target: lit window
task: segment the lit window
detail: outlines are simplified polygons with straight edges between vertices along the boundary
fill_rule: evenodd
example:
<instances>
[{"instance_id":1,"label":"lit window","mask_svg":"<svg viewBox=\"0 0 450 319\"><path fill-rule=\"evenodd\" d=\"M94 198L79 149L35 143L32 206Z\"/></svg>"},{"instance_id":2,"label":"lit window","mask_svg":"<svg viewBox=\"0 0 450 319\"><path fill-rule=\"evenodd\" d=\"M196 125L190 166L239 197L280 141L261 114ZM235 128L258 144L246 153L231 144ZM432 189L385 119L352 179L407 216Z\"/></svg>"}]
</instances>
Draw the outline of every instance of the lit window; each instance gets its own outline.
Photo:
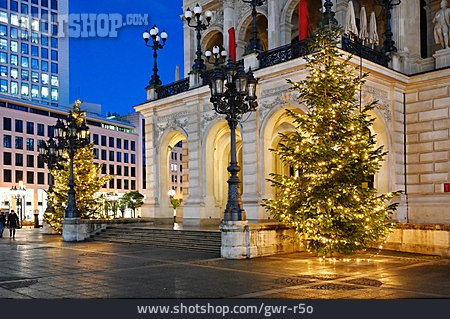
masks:
<instances>
[{"instance_id":1,"label":"lit window","mask_svg":"<svg viewBox=\"0 0 450 319\"><path fill-rule=\"evenodd\" d=\"M8 68L5 66L4 65L0 65L0 76L7 77L8 75Z\"/></svg>"},{"instance_id":2,"label":"lit window","mask_svg":"<svg viewBox=\"0 0 450 319\"><path fill-rule=\"evenodd\" d=\"M37 20L33 19L31 23L31 27L33 31L38 31L40 30L39 25L39 20Z\"/></svg>"},{"instance_id":3,"label":"lit window","mask_svg":"<svg viewBox=\"0 0 450 319\"><path fill-rule=\"evenodd\" d=\"M39 44L39 37L38 33L34 32L32 32L31 38L31 42L37 44Z\"/></svg>"},{"instance_id":4,"label":"lit window","mask_svg":"<svg viewBox=\"0 0 450 319\"><path fill-rule=\"evenodd\" d=\"M11 86L10 90L11 94L16 94L16 96L19 92L18 86L18 82L12 81L11 82Z\"/></svg>"},{"instance_id":5,"label":"lit window","mask_svg":"<svg viewBox=\"0 0 450 319\"><path fill-rule=\"evenodd\" d=\"M5 39L0 39L0 50L7 50L7 40Z\"/></svg>"},{"instance_id":6,"label":"lit window","mask_svg":"<svg viewBox=\"0 0 450 319\"><path fill-rule=\"evenodd\" d=\"M21 19L21 28L26 29L30 28L29 27L29 21L28 17L24 16L22 16Z\"/></svg>"},{"instance_id":7,"label":"lit window","mask_svg":"<svg viewBox=\"0 0 450 319\"><path fill-rule=\"evenodd\" d=\"M45 73L41 74L41 76L42 84L47 85L49 84L49 75L47 74L43 74Z\"/></svg>"},{"instance_id":8,"label":"lit window","mask_svg":"<svg viewBox=\"0 0 450 319\"><path fill-rule=\"evenodd\" d=\"M51 100L57 102L59 98L58 89L54 88L52 88L51 91Z\"/></svg>"},{"instance_id":9,"label":"lit window","mask_svg":"<svg viewBox=\"0 0 450 319\"><path fill-rule=\"evenodd\" d=\"M56 76L52 75L51 78L51 85L57 87L59 86L59 81L58 76Z\"/></svg>"},{"instance_id":10,"label":"lit window","mask_svg":"<svg viewBox=\"0 0 450 319\"><path fill-rule=\"evenodd\" d=\"M39 83L39 73L37 72L32 72L32 82L37 83Z\"/></svg>"},{"instance_id":11,"label":"lit window","mask_svg":"<svg viewBox=\"0 0 450 319\"><path fill-rule=\"evenodd\" d=\"M17 15L15 14L11 14L11 24L17 26L21 25L19 23L19 19Z\"/></svg>"},{"instance_id":12,"label":"lit window","mask_svg":"<svg viewBox=\"0 0 450 319\"><path fill-rule=\"evenodd\" d=\"M14 79L18 79L18 69L15 68L11 68L11 77Z\"/></svg>"},{"instance_id":13,"label":"lit window","mask_svg":"<svg viewBox=\"0 0 450 319\"><path fill-rule=\"evenodd\" d=\"M42 87L41 90L41 95L43 99L48 99L49 95L49 92L48 87Z\"/></svg>"},{"instance_id":14,"label":"lit window","mask_svg":"<svg viewBox=\"0 0 450 319\"><path fill-rule=\"evenodd\" d=\"M10 45L12 53L13 52L18 52L18 42L14 41L10 41Z\"/></svg>"},{"instance_id":15,"label":"lit window","mask_svg":"<svg viewBox=\"0 0 450 319\"><path fill-rule=\"evenodd\" d=\"M7 34L7 27L4 25L0 25L0 36L6 36Z\"/></svg>"},{"instance_id":16,"label":"lit window","mask_svg":"<svg viewBox=\"0 0 450 319\"><path fill-rule=\"evenodd\" d=\"M11 58L11 59L10 63L15 66L18 66L18 57L17 55L13 55L12 53Z\"/></svg>"},{"instance_id":17,"label":"lit window","mask_svg":"<svg viewBox=\"0 0 450 319\"><path fill-rule=\"evenodd\" d=\"M35 85L32 85L31 94L32 98L38 98L39 96L39 86Z\"/></svg>"},{"instance_id":18,"label":"lit window","mask_svg":"<svg viewBox=\"0 0 450 319\"><path fill-rule=\"evenodd\" d=\"M24 81L29 81L29 72L26 70L22 70L21 73L21 80Z\"/></svg>"},{"instance_id":19,"label":"lit window","mask_svg":"<svg viewBox=\"0 0 450 319\"><path fill-rule=\"evenodd\" d=\"M8 14L6 12L0 11L0 22L8 23Z\"/></svg>"},{"instance_id":20,"label":"lit window","mask_svg":"<svg viewBox=\"0 0 450 319\"><path fill-rule=\"evenodd\" d=\"M29 85L26 83L22 83L21 88L21 95L24 96L28 96L29 94Z\"/></svg>"}]
</instances>

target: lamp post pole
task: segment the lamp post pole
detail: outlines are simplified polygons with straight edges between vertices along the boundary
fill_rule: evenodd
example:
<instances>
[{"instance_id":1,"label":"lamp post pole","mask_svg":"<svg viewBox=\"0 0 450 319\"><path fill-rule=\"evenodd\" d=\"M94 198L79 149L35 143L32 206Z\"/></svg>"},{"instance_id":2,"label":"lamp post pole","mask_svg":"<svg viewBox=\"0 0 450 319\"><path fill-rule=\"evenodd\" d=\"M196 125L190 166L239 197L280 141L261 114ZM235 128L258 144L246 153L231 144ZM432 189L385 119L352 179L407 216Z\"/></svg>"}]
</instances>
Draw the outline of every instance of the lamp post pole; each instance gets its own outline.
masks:
<instances>
[{"instance_id":1,"label":"lamp post pole","mask_svg":"<svg viewBox=\"0 0 450 319\"><path fill-rule=\"evenodd\" d=\"M243 114L253 111L257 108L256 95L256 89L257 81L254 77L251 69L246 73L242 62L235 63L230 56L225 67L219 63L219 54L216 49L214 54L215 66L210 85L211 93L211 101L216 112L220 114L225 115L230 129L230 164L227 169L230 174L228 182L228 196L226 208L224 214L224 221L242 221L246 220L245 212L241 206L241 200L239 192L239 185L240 181L238 175L240 168L238 164L236 153L236 128Z\"/></svg>"},{"instance_id":2,"label":"lamp post pole","mask_svg":"<svg viewBox=\"0 0 450 319\"><path fill-rule=\"evenodd\" d=\"M258 37L257 22L256 20L257 16L257 10L256 8L263 5L264 4L266 0L243 0L244 3L249 3L252 8L252 37L250 40L250 42L245 51L246 54L254 52L258 52L262 51L260 41Z\"/></svg>"},{"instance_id":3,"label":"lamp post pole","mask_svg":"<svg viewBox=\"0 0 450 319\"><path fill-rule=\"evenodd\" d=\"M206 66L202 57L203 53L201 47L201 32L205 30L209 27L212 16L212 12L208 10L202 14L202 7L197 3L192 12L188 7L184 14L188 26L194 29L196 33L197 46L196 53L196 58L192 67L192 72L201 74L206 70ZM194 19L193 24L191 24L192 19ZM206 23L202 21L206 20Z\"/></svg>"},{"instance_id":4,"label":"lamp post pole","mask_svg":"<svg viewBox=\"0 0 450 319\"><path fill-rule=\"evenodd\" d=\"M74 157L77 150L86 146L89 144L89 138L90 132L85 119L75 118L71 110L65 121L66 123L59 119L55 127L55 132L58 143L58 149L67 151L69 155L69 161L70 165L69 172L69 180L68 184L69 188L67 206L65 212L65 218L72 219L81 217L77 209L76 204L76 195L74 177ZM74 107L79 109L82 101L77 101Z\"/></svg>"},{"instance_id":5,"label":"lamp post pole","mask_svg":"<svg viewBox=\"0 0 450 319\"><path fill-rule=\"evenodd\" d=\"M153 56L154 60L153 69L152 68L153 73L150 80L148 88L152 87L156 88L162 84L162 83L158 74L158 66L157 64L158 50L163 49L165 45L168 35L164 29L159 36L159 28L155 25L148 31L146 30L143 34L143 38L145 42L145 45L153 50ZM151 44L148 44L151 36L152 40Z\"/></svg>"}]
</instances>

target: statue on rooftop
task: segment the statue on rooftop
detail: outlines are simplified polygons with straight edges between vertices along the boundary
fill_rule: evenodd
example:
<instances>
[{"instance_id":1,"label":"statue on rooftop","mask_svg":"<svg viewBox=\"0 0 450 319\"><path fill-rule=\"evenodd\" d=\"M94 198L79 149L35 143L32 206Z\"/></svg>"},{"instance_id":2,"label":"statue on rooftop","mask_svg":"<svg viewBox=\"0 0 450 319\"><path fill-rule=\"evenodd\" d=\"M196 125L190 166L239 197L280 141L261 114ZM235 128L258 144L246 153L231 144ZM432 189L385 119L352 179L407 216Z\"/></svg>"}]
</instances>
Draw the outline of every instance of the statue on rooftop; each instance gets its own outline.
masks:
<instances>
[{"instance_id":1,"label":"statue on rooftop","mask_svg":"<svg viewBox=\"0 0 450 319\"><path fill-rule=\"evenodd\" d=\"M447 0L441 0L441 9L437 11L434 18L432 22L435 24L434 29L435 44L441 44L443 49L449 49L449 41L450 19L450 10L447 6Z\"/></svg>"}]
</instances>

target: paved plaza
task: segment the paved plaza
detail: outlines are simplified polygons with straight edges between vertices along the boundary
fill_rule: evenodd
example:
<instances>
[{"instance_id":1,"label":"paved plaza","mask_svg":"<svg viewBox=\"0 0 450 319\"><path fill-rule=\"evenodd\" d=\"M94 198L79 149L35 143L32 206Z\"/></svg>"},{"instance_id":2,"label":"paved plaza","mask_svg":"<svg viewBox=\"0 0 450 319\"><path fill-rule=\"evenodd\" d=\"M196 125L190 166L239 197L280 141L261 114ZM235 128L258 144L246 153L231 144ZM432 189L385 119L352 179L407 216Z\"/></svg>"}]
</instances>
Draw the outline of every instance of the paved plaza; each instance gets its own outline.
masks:
<instances>
[{"instance_id":1,"label":"paved plaza","mask_svg":"<svg viewBox=\"0 0 450 319\"><path fill-rule=\"evenodd\" d=\"M450 260L437 257L389 252L381 252L377 255L375 251L354 256L347 259L322 260L307 253L299 253L245 260L225 260L214 254L191 251L161 248L149 246L99 242L64 243L59 236L42 235L42 230L19 230L16 240L10 240L8 230L0 240L0 298L224 298L344 299L450 298Z\"/></svg>"}]
</instances>

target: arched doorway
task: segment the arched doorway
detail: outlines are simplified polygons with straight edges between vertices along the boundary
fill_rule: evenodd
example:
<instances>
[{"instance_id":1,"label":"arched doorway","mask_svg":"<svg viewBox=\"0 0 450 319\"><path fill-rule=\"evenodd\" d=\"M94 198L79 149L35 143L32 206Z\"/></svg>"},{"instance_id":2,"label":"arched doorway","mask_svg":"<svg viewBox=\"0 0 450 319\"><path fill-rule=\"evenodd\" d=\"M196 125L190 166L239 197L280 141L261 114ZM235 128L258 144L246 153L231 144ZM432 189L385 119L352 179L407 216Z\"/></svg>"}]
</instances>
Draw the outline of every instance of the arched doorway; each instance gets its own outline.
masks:
<instances>
[{"instance_id":1,"label":"arched doorway","mask_svg":"<svg viewBox=\"0 0 450 319\"><path fill-rule=\"evenodd\" d=\"M182 222L183 214L183 205L186 201L189 194L188 183L189 176L188 159L188 146L186 136L184 132L176 131L170 131L163 136L160 145L160 186L159 190L160 206L160 215L168 220L172 219L177 222ZM181 205L174 210L173 205L174 201L170 201L169 190L174 191L173 198L177 200L181 200Z\"/></svg>"},{"instance_id":2,"label":"arched doorway","mask_svg":"<svg viewBox=\"0 0 450 319\"><path fill-rule=\"evenodd\" d=\"M206 136L205 143L205 205L210 215L209 218L221 220L226 206L228 193L228 183L229 173L227 170L230 160L230 130L225 120L220 120L211 126ZM242 194L242 141L240 131L238 128L236 134L237 145L236 143L238 163L241 169L238 175L240 180L240 193Z\"/></svg>"}]
</instances>

